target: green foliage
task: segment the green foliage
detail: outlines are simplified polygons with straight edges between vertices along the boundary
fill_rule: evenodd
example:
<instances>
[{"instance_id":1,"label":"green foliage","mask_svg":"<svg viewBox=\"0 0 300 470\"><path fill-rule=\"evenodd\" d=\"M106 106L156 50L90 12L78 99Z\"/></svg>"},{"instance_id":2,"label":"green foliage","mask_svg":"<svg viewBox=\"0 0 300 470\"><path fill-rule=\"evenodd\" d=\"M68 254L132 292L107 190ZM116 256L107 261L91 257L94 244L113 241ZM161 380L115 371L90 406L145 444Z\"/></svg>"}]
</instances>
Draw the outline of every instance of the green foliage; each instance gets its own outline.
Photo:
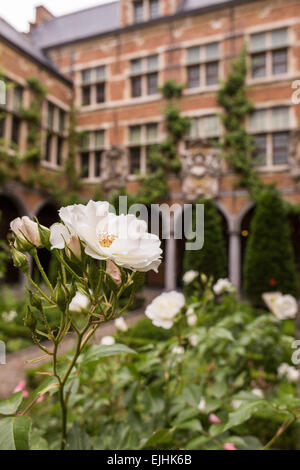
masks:
<instances>
[{"instance_id":1,"label":"green foliage","mask_svg":"<svg viewBox=\"0 0 300 470\"><path fill-rule=\"evenodd\" d=\"M251 223L250 234L246 249L244 271L244 291L248 298L257 305L264 305L261 296L263 292L280 291L285 294L290 294L296 296L298 292L298 284L293 250L291 242L289 223L287 219L285 207L280 196L276 191L265 190L259 197L255 213Z\"/></svg>"},{"instance_id":2,"label":"green foliage","mask_svg":"<svg viewBox=\"0 0 300 470\"><path fill-rule=\"evenodd\" d=\"M226 248L222 228L221 218L212 200L199 200L197 204L204 204L204 245L202 249L198 251L185 251L184 258L184 271L194 270L205 274L209 277L212 276L215 281L226 276L227 262ZM195 227L196 210L194 205L193 214L193 227ZM188 285L185 289L187 293L192 293Z\"/></svg>"},{"instance_id":3,"label":"green foliage","mask_svg":"<svg viewBox=\"0 0 300 470\"><path fill-rule=\"evenodd\" d=\"M166 330L152 326L148 319L143 319L125 333L118 333L117 340L134 349L137 354L118 344L106 348L102 346L91 346L84 354L69 386L70 420L73 424L69 437L69 447L76 448L129 450L142 449L222 449L225 443L232 443L239 449L260 449L275 436L282 424L300 408L295 385L277 377L277 368L283 362L289 361L293 338L283 334L282 324L273 316L239 302L232 296L225 297L223 303L215 305L212 296L194 300L195 312L198 318L198 326L191 328L184 326L179 333L176 328ZM58 414L52 398L48 397L41 406L34 408L34 422L38 424L33 433L43 439L43 448L57 449L58 444L57 438ZM291 450L297 446L297 430L294 422L289 430L274 443L275 448L286 447ZM184 354L176 355L171 351L179 344L184 348ZM209 418L212 412L221 420L221 424L212 424ZM259 388L264 397L259 397L253 392L253 388ZM191 345L190 337L196 337L198 345ZM204 407L199 406L204 398Z\"/></svg>"},{"instance_id":4,"label":"green foliage","mask_svg":"<svg viewBox=\"0 0 300 470\"><path fill-rule=\"evenodd\" d=\"M241 52L240 56L232 63L231 70L227 79L220 88L217 95L218 103L223 107L224 112L221 116L225 131L224 139L221 145L223 158L227 159L231 164L233 169L239 176L239 185L249 190L252 197L256 198L264 186L253 166L251 155L255 149L252 136L247 133L245 125L246 116L253 110L253 106L247 96L246 91L247 65L247 51L245 46Z\"/></svg>"},{"instance_id":5,"label":"green foliage","mask_svg":"<svg viewBox=\"0 0 300 470\"><path fill-rule=\"evenodd\" d=\"M183 89L184 89L184 85L183 84L179 84L175 81L171 79L166 81L160 89L161 92L163 97L167 100L177 99L181 98Z\"/></svg>"}]
</instances>

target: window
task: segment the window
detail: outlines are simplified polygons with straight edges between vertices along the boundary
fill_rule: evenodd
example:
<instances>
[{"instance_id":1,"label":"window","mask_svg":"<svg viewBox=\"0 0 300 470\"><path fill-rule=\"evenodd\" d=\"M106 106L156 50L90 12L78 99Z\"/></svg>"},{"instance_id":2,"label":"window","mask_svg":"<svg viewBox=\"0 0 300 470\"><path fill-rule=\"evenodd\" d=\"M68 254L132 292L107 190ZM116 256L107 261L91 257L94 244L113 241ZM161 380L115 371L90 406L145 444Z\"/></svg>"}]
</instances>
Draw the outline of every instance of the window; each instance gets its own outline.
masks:
<instances>
[{"instance_id":1,"label":"window","mask_svg":"<svg viewBox=\"0 0 300 470\"><path fill-rule=\"evenodd\" d=\"M6 120L5 116L1 115L0 116L0 139L3 139L5 135L5 124Z\"/></svg>"},{"instance_id":2,"label":"window","mask_svg":"<svg viewBox=\"0 0 300 470\"><path fill-rule=\"evenodd\" d=\"M102 175L102 168L103 154L105 146L105 130L95 130L97 131L86 132L83 134L81 143L80 166L80 170L81 178L87 179L91 179L100 178Z\"/></svg>"},{"instance_id":3,"label":"window","mask_svg":"<svg viewBox=\"0 0 300 470\"><path fill-rule=\"evenodd\" d=\"M90 154L86 152L80 154L80 174L81 178L88 178L89 176L89 166Z\"/></svg>"},{"instance_id":4,"label":"window","mask_svg":"<svg viewBox=\"0 0 300 470\"><path fill-rule=\"evenodd\" d=\"M202 86L212 86L218 84L219 76L219 43L211 43L204 46L194 46L187 49L187 84L188 88L196 88Z\"/></svg>"},{"instance_id":5,"label":"window","mask_svg":"<svg viewBox=\"0 0 300 470\"><path fill-rule=\"evenodd\" d=\"M158 123L149 123L145 125L135 126L129 126L129 173L133 176L137 171L145 175L146 168L150 169L149 160L148 160L152 147L158 143Z\"/></svg>"},{"instance_id":6,"label":"window","mask_svg":"<svg viewBox=\"0 0 300 470\"><path fill-rule=\"evenodd\" d=\"M255 165L265 165L266 163L267 147L267 135L265 134L262 134L254 136L254 139L253 144L255 148L253 155L253 161Z\"/></svg>"},{"instance_id":7,"label":"window","mask_svg":"<svg viewBox=\"0 0 300 470\"><path fill-rule=\"evenodd\" d=\"M139 23L143 21L144 19L144 9L143 0L136 0L133 2L134 16L134 21L135 23Z\"/></svg>"},{"instance_id":8,"label":"window","mask_svg":"<svg viewBox=\"0 0 300 470\"><path fill-rule=\"evenodd\" d=\"M280 106L269 109L263 109L254 111L250 118L250 132L253 133L255 149L253 153L253 161L255 165L267 165L271 166L276 165L283 165L288 164L290 135L290 109L286 106Z\"/></svg>"},{"instance_id":9,"label":"window","mask_svg":"<svg viewBox=\"0 0 300 470\"><path fill-rule=\"evenodd\" d=\"M140 172L141 166L141 148L139 147L131 147L129 151L129 170L132 175L136 173L136 172Z\"/></svg>"},{"instance_id":10,"label":"window","mask_svg":"<svg viewBox=\"0 0 300 470\"><path fill-rule=\"evenodd\" d=\"M154 95L158 93L158 55L153 55L143 59L135 59L131 61L131 96L134 98L139 97L145 95Z\"/></svg>"},{"instance_id":11,"label":"window","mask_svg":"<svg viewBox=\"0 0 300 470\"><path fill-rule=\"evenodd\" d=\"M19 144L20 133L21 119L16 116L13 116L12 119L11 141L11 142L18 146Z\"/></svg>"},{"instance_id":12,"label":"window","mask_svg":"<svg viewBox=\"0 0 300 470\"><path fill-rule=\"evenodd\" d=\"M250 40L251 62L251 74L252 78L258 78L276 75L286 74L288 71L288 29L286 28L279 29L264 33L259 33L251 35Z\"/></svg>"},{"instance_id":13,"label":"window","mask_svg":"<svg viewBox=\"0 0 300 470\"><path fill-rule=\"evenodd\" d=\"M63 162L65 150L66 136L65 134L67 122L67 113L62 109L56 105L49 101L48 100L47 105L46 127L47 135L45 140L44 155L44 160L53 166L61 166Z\"/></svg>"},{"instance_id":14,"label":"window","mask_svg":"<svg viewBox=\"0 0 300 470\"><path fill-rule=\"evenodd\" d=\"M96 68L83 70L81 73L81 102L82 106L87 106L96 104L100 104L105 102L105 90L106 70L105 66L100 66Z\"/></svg>"},{"instance_id":15,"label":"window","mask_svg":"<svg viewBox=\"0 0 300 470\"><path fill-rule=\"evenodd\" d=\"M149 11L150 19L154 19L160 16L159 5L159 0L149 0Z\"/></svg>"},{"instance_id":16,"label":"window","mask_svg":"<svg viewBox=\"0 0 300 470\"><path fill-rule=\"evenodd\" d=\"M14 111L20 111L22 107L23 97L23 88L20 86L15 86L13 90L13 107Z\"/></svg>"},{"instance_id":17,"label":"window","mask_svg":"<svg viewBox=\"0 0 300 470\"><path fill-rule=\"evenodd\" d=\"M220 135L221 129L220 120L219 116L215 115L209 115L205 116L192 118L189 132L189 139L217 139Z\"/></svg>"}]
</instances>

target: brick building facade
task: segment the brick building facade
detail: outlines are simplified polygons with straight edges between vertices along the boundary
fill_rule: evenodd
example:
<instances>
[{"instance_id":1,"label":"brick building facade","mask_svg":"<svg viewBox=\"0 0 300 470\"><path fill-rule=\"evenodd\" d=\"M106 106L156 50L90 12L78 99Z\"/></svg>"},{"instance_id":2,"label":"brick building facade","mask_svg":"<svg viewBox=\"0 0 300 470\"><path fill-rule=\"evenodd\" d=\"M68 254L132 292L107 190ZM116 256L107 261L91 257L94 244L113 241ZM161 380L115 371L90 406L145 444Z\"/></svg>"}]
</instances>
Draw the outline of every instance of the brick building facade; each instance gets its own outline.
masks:
<instances>
[{"instance_id":1,"label":"brick building facade","mask_svg":"<svg viewBox=\"0 0 300 470\"><path fill-rule=\"evenodd\" d=\"M29 35L21 35L0 19L0 64L5 76L17 85L8 92L5 123L1 125L0 132L6 144L13 140L23 153L26 148L26 123L18 121L16 106L21 98L23 107L30 106L30 94L26 87L26 77L38 76L49 90L43 109L43 125L47 131L43 140L43 156L41 171L58 172L68 153L66 136L69 111L73 102L77 112L77 129L86 133L86 142L78 152L77 166L84 183L83 194L89 198L99 183L105 184L110 177L112 152L118 152L116 176L131 191L138 183L137 171L142 175L147 172L147 153L152 144L162 141L165 134L162 111L164 104L158 87L171 78L186 85L181 102L181 112L192 119L190 134L182 144L181 151L185 170L180 177L169 181L172 202L189 202L198 195L212 195L222 215L228 240L229 260L229 274L233 282L240 288L243 251L253 205L246 191L237 189L233 172L222 162L214 178L208 168L197 170L197 161L190 150L190 142L222 137L222 128L218 115L221 110L216 99L219 81L226 78L232 59L237 56L246 40L249 53L248 94L256 109L247 121L248 130L254 135L257 151L253 161L265 182L275 182L286 199L300 204L299 176L300 154L299 142L300 108L297 104L297 82L300 78L300 31L299 0L135 0L120 0L59 17L55 17L43 7L37 7L36 18ZM11 213L38 215L55 211L40 193L11 182L0 190L0 210L7 210L7 200L12 201ZM176 287L180 275L182 251L179 243L172 239L166 241L164 278L158 281L168 289Z\"/></svg>"}]
</instances>

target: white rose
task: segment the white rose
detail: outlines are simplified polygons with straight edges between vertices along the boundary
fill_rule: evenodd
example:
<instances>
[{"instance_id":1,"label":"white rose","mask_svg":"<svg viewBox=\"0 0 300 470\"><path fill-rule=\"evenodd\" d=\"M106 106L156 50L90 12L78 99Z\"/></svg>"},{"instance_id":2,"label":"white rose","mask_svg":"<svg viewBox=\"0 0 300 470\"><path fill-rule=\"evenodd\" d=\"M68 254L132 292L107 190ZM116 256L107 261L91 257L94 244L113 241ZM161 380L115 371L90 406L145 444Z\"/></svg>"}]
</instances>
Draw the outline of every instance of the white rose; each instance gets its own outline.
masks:
<instances>
[{"instance_id":1,"label":"white rose","mask_svg":"<svg viewBox=\"0 0 300 470\"><path fill-rule=\"evenodd\" d=\"M39 232L38 226L37 222L32 221L29 217L25 216L23 217L14 219L10 224L11 229L17 237L23 240L27 240L35 246L40 248L42 245ZM45 226L44 228L47 230Z\"/></svg>"},{"instance_id":2,"label":"white rose","mask_svg":"<svg viewBox=\"0 0 300 470\"><path fill-rule=\"evenodd\" d=\"M237 410L243 403L243 401L239 400L232 400L231 405L233 409Z\"/></svg>"},{"instance_id":3,"label":"white rose","mask_svg":"<svg viewBox=\"0 0 300 470\"><path fill-rule=\"evenodd\" d=\"M114 320L116 321L114 322L116 327L119 331L126 332L128 329L126 322L123 317L120 317Z\"/></svg>"},{"instance_id":4,"label":"white rose","mask_svg":"<svg viewBox=\"0 0 300 470\"><path fill-rule=\"evenodd\" d=\"M191 283L197 278L199 274L198 272L193 270L188 270L183 276L183 281L185 285L187 285Z\"/></svg>"},{"instance_id":5,"label":"white rose","mask_svg":"<svg viewBox=\"0 0 300 470\"><path fill-rule=\"evenodd\" d=\"M193 308L189 307L186 313L187 317L187 324L191 327L195 326L197 323L198 319L195 313L194 312Z\"/></svg>"},{"instance_id":6,"label":"white rose","mask_svg":"<svg viewBox=\"0 0 300 470\"><path fill-rule=\"evenodd\" d=\"M91 201L85 206L81 204L66 207L60 209L59 214L61 219L65 225L60 224L61 233L57 225L50 240L53 248L61 248L63 236L66 236L65 226L71 235L77 235L84 244L86 254L96 259L103 260L111 259L116 265L136 271L140 271L145 272L151 270L157 271L161 261L161 255L162 251L160 247L161 242L157 236L147 232L147 226L146 222L138 220L134 215L123 215L117 216L113 213L109 213L109 206L108 202L97 202Z\"/></svg>"},{"instance_id":7,"label":"white rose","mask_svg":"<svg viewBox=\"0 0 300 470\"><path fill-rule=\"evenodd\" d=\"M197 335L193 335L189 338L189 342L193 348L194 347L197 346L197 345L199 341L199 339Z\"/></svg>"},{"instance_id":8,"label":"white rose","mask_svg":"<svg viewBox=\"0 0 300 470\"><path fill-rule=\"evenodd\" d=\"M287 363L283 363L278 367L277 371L278 377L281 378L285 376L286 376L287 372L289 368L289 365Z\"/></svg>"},{"instance_id":9,"label":"white rose","mask_svg":"<svg viewBox=\"0 0 300 470\"><path fill-rule=\"evenodd\" d=\"M17 316L17 312L12 310L13 311L7 312L3 312L2 314L2 318L4 322L9 323L13 321Z\"/></svg>"},{"instance_id":10,"label":"white rose","mask_svg":"<svg viewBox=\"0 0 300 470\"><path fill-rule=\"evenodd\" d=\"M206 401L204 397L203 396L200 400L200 401L198 405L198 410L202 413L206 413Z\"/></svg>"},{"instance_id":11,"label":"white rose","mask_svg":"<svg viewBox=\"0 0 300 470\"><path fill-rule=\"evenodd\" d=\"M277 295L271 300L272 310L275 315L278 319L282 320L290 318L295 318L298 311L298 305L296 300L293 296L289 295Z\"/></svg>"},{"instance_id":12,"label":"white rose","mask_svg":"<svg viewBox=\"0 0 300 470\"><path fill-rule=\"evenodd\" d=\"M176 316L185 304L185 300L184 295L175 291L164 293L154 299L151 304L147 306L145 313L148 318L152 320L152 323L156 326L164 328L169 329L173 326L174 320Z\"/></svg>"},{"instance_id":13,"label":"white rose","mask_svg":"<svg viewBox=\"0 0 300 470\"><path fill-rule=\"evenodd\" d=\"M287 374L286 374L288 381L292 383L300 381L299 380L299 372L295 367L291 366L290 366L287 371Z\"/></svg>"},{"instance_id":14,"label":"white rose","mask_svg":"<svg viewBox=\"0 0 300 470\"><path fill-rule=\"evenodd\" d=\"M230 281L226 278L227 279L219 279L215 285L213 286L213 290L216 295L220 295L226 292L234 292L235 290L235 288Z\"/></svg>"},{"instance_id":15,"label":"white rose","mask_svg":"<svg viewBox=\"0 0 300 470\"><path fill-rule=\"evenodd\" d=\"M185 351L183 347L178 345L176 346L174 346L171 352L172 352L172 354L176 355L180 355L184 354Z\"/></svg>"},{"instance_id":16,"label":"white rose","mask_svg":"<svg viewBox=\"0 0 300 470\"><path fill-rule=\"evenodd\" d=\"M258 388L254 388L253 390L252 388L252 394L253 394L258 397L260 398L264 398L264 394L262 390Z\"/></svg>"},{"instance_id":17,"label":"white rose","mask_svg":"<svg viewBox=\"0 0 300 470\"><path fill-rule=\"evenodd\" d=\"M101 340L100 344L103 345L107 346L111 346L111 345L115 344L115 340L114 337L110 336L104 336Z\"/></svg>"},{"instance_id":18,"label":"white rose","mask_svg":"<svg viewBox=\"0 0 300 470\"><path fill-rule=\"evenodd\" d=\"M86 310L89 304L89 298L85 295L78 291L73 298L69 306L69 310L72 312L80 312Z\"/></svg>"}]
</instances>

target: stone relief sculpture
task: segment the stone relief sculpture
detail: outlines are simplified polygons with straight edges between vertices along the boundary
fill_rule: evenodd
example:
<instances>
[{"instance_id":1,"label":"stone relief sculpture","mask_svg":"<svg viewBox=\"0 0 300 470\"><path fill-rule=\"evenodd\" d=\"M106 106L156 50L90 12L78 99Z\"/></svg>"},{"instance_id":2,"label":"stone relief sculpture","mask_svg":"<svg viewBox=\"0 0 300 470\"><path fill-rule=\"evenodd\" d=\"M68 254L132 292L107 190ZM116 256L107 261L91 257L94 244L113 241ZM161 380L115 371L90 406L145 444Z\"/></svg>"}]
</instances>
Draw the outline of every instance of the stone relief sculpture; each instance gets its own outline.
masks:
<instances>
[{"instance_id":1,"label":"stone relief sculpture","mask_svg":"<svg viewBox=\"0 0 300 470\"><path fill-rule=\"evenodd\" d=\"M124 152L119 146L114 146L106 152L104 157L105 161L105 181L104 183L105 189L109 190L121 187L125 184L125 178L126 172L124 158Z\"/></svg>"},{"instance_id":2,"label":"stone relief sculpture","mask_svg":"<svg viewBox=\"0 0 300 470\"><path fill-rule=\"evenodd\" d=\"M187 150L183 160L183 192L186 200L193 201L201 197L210 198L216 197L218 195L219 187L219 180L221 173L221 163L218 149L212 147L211 142L201 140L191 144Z\"/></svg>"}]
</instances>

